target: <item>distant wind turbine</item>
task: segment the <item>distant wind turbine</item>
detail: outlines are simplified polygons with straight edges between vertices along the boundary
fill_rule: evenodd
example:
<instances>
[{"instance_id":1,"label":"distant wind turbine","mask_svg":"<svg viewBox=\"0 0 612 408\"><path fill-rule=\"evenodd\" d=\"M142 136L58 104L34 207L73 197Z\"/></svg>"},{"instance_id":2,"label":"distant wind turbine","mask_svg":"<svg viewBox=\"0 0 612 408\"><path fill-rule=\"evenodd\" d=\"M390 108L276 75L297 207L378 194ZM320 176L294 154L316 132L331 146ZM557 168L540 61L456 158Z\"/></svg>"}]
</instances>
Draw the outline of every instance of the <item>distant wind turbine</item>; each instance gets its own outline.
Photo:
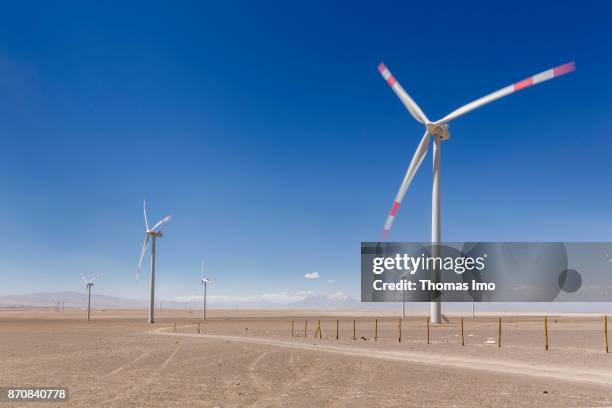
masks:
<instances>
[{"instance_id":1,"label":"distant wind turbine","mask_svg":"<svg viewBox=\"0 0 612 408\"><path fill-rule=\"evenodd\" d=\"M148 323L154 323L155 305L154 297L155 295L155 273L156 251L156 238L161 237L162 235L162 231L155 231L159 226L172 219L171 215L166 216L157 223L151 228L149 228L147 216L147 213L146 200L143 204L145 225L146 229L144 242L142 247L137 270L137 280L141 269L142 264L148 245L149 239L152 239L151 252L151 261L150 284L150 291L149 314Z\"/></svg>"},{"instance_id":2,"label":"distant wind turbine","mask_svg":"<svg viewBox=\"0 0 612 408\"><path fill-rule=\"evenodd\" d=\"M94 285L94 281L100 276L98 275L95 276L89 280L86 279L82 273L80 275L84 283L85 283L88 294L87 313L87 321L90 321L91 300L91 289Z\"/></svg>"},{"instance_id":3,"label":"distant wind turbine","mask_svg":"<svg viewBox=\"0 0 612 408\"><path fill-rule=\"evenodd\" d=\"M201 267L201 286L203 286L203 301L202 299L203 305L203 320L206 320L206 303L207 285L210 281L210 279L204 277L204 264L202 260Z\"/></svg>"}]
</instances>

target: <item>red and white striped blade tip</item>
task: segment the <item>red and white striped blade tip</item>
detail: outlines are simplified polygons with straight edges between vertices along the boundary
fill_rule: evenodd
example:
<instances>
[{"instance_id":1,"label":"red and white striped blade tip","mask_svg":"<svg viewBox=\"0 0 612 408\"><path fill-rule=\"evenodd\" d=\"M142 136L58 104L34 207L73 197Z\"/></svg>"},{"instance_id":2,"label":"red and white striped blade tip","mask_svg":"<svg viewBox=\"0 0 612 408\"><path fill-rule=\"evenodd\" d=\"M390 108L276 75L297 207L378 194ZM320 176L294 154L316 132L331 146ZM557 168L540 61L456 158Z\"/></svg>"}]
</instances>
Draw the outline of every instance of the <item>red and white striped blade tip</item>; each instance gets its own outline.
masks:
<instances>
[{"instance_id":1,"label":"red and white striped blade tip","mask_svg":"<svg viewBox=\"0 0 612 408\"><path fill-rule=\"evenodd\" d=\"M390 87L393 87L397 82L397 81L385 65L385 64L381 62L378 66L378 70Z\"/></svg>"},{"instance_id":2,"label":"red and white striped blade tip","mask_svg":"<svg viewBox=\"0 0 612 408\"><path fill-rule=\"evenodd\" d=\"M534 85L575 71L576 70L574 61L569 62L542 72L527 78L512 85L513 87L513 91L517 91Z\"/></svg>"}]
</instances>

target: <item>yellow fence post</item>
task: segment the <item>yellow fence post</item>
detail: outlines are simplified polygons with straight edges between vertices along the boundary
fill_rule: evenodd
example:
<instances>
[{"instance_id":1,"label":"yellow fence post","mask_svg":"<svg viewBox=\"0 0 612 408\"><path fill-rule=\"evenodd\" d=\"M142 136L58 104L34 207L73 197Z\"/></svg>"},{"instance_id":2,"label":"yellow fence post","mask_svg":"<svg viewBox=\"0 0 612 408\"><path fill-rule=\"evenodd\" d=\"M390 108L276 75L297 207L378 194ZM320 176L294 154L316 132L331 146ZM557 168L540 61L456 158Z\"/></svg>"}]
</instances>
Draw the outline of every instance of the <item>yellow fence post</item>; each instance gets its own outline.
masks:
<instances>
[{"instance_id":1,"label":"yellow fence post","mask_svg":"<svg viewBox=\"0 0 612 408\"><path fill-rule=\"evenodd\" d=\"M609 353L608 340L608 315L604 316L604 331L605 349L606 353Z\"/></svg>"},{"instance_id":2,"label":"yellow fence post","mask_svg":"<svg viewBox=\"0 0 612 408\"><path fill-rule=\"evenodd\" d=\"M339 319L337 319L336 324L336 340L339 340Z\"/></svg>"},{"instance_id":3,"label":"yellow fence post","mask_svg":"<svg viewBox=\"0 0 612 408\"><path fill-rule=\"evenodd\" d=\"M316 339L318 333L320 339L322 339L322 331L320 323L320 320L318 320L317 326L314 337Z\"/></svg>"},{"instance_id":4,"label":"yellow fence post","mask_svg":"<svg viewBox=\"0 0 612 408\"><path fill-rule=\"evenodd\" d=\"M544 318L544 323L545 341L545 350L547 351L549 350L549 346L548 327L548 320L546 315Z\"/></svg>"},{"instance_id":5,"label":"yellow fence post","mask_svg":"<svg viewBox=\"0 0 612 408\"><path fill-rule=\"evenodd\" d=\"M174 322L174 328L173 332L176 333L176 322Z\"/></svg>"},{"instance_id":6,"label":"yellow fence post","mask_svg":"<svg viewBox=\"0 0 612 408\"><path fill-rule=\"evenodd\" d=\"M378 335L378 319L375 319L375 341L377 341Z\"/></svg>"},{"instance_id":7,"label":"yellow fence post","mask_svg":"<svg viewBox=\"0 0 612 408\"><path fill-rule=\"evenodd\" d=\"M430 344L430 324L429 317L426 317L426 332L427 344Z\"/></svg>"},{"instance_id":8,"label":"yellow fence post","mask_svg":"<svg viewBox=\"0 0 612 408\"><path fill-rule=\"evenodd\" d=\"M353 340L356 341L356 321L354 318L353 323Z\"/></svg>"},{"instance_id":9,"label":"yellow fence post","mask_svg":"<svg viewBox=\"0 0 612 408\"><path fill-rule=\"evenodd\" d=\"M462 316L461 319L460 323L461 337L461 345L463 346L465 345L464 338L464 320Z\"/></svg>"},{"instance_id":10,"label":"yellow fence post","mask_svg":"<svg viewBox=\"0 0 612 408\"><path fill-rule=\"evenodd\" d=\"M304 337L306 340L307 336L307 319L305 320L304 331Z\"/></svg>"},{"instance_id":11,"label":"yellow fence post","mask_svg":"<svg viewBox=\"0 0 612 408\"><path fill-rule=\"evenodd\" d=\"M498 322L498 342L497 340L498 348L502 347L501 346L501 342L502 328L502 319L503 318L499 317Z\"/></svg>"},{"instance_id":12,"label":"yellow fence post","mask_svg":"<svg viewBox=\"0 0 612 408\"><path fill-rule=\"evenodd\" d=\"M197 334L201 334L201 331L200 326L201 322L198 322L197 333Z\"/></svg>"},{"instance_id":13,"label":"yellow fence post","mask_svg":"<svg viewBox=\"0 0 612 408\"><path fill-rule=\"evenodd\" d=\"M291 336L293 339L294 335L294 320L291 320Z\"/></svg>"}]
</instances>

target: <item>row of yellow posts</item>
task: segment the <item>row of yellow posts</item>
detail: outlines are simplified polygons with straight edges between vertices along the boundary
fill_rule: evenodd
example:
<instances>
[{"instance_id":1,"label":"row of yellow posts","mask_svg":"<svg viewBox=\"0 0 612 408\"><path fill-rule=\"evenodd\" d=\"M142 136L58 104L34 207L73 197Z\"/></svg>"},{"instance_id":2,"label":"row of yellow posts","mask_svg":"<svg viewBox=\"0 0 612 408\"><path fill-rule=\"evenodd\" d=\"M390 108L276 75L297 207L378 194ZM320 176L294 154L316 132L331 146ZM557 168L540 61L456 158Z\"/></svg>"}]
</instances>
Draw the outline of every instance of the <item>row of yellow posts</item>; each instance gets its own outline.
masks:
<instances>
[{"instance_id":1,"label":"row of yellow posts","mask_svg":"<svg viewBox=\"0 0 612 408\"><path fill-rule=\"evenodd\" d=\"M202 332L201 326L201 322L198 322L197 327L196 334L201 334ZM174 322L173 333L176 334L177 332L177 324L178 323Z\"/></svg>"},{"instance_id":2,"label":"row of yellow posts","mask_svg":"<svg viewBox=\"0 0 612 408\"><path fill-rule=\"evenodd\" d=\"M606 353L609 353L608 329L608 316L606 315L607 316L603 316L603 330L604 344L604 348ZM549 347L548 324L548 318L546 315L544 318L544 328L545 346L545 350L549 351Z\"/></svg>"},{"instance_id":3,"label":"row of yellow posts","mask_svg":"<svg viewBox=\"0 0 612 408\"><path fill-rule=\"evenodd\" d=\"M609 353L608 328L608 315L603 316L603 326L604 348L606 353ZM549 349L548 320L548 316L544 316L544 347L547 352ZM498 320L497 347L501 347L502 327L502 320L501 316ZM462 346L465 346L464 325L463 316L460 320L460 341ZM314 338L322 338L324 333L319 319L315 331ZM430 345L430 323L429 318L425 318L426 322L426 342ZM402 319L398 318L398 342L402 342ZM375 333L374 340L378 342L378 319L375 319ZM356 340L356 320L353 318L352 332L353 330L353 340ZM308 328L308 320L304 320L304 338L307 338ZM336 340L339 340L339 318L336 321ZM291 320L291 337L294 337L294 320ZM201 335L201 322L198 322L196 333ZM177 325L175 321L173 333L177 333Z\"/></svg>"},{"instance_id":4,"label":"row of yellow posts","mask_svg":"<svg viewBox=\"0 0 612 408\"><path fill-rule=\"evenodd\" d=\"M603 326L604 348L606 353L609 353L608 332L608 317L607 315L603 317ZM548 319L548 316L544 316L544 342L545 350L549 351ZM498 321L497 346L501 348L502 328L502 318L499 316ZM460 317L460 341L462 346L465 346L464 325L464 318ZM315 331L314 338L321 338L324 334L320 320L318 320ZM426 340L427 344L430 344L430 320L426 316ZM402 342L402 319L398 318L398 342ZM374 324L375 335L373 340L378 341L378 319L375 319ZM304 338L307 338L308 328L308 322L307 318L304 322ZM356 340L356 320L353 318L353 340ZM339 318L336 321L336 340L339 340ZM291 320L291 337L294 337L294 320ZM201 331L198 325L198 333ZM176 330L176 323L175 325L175 332Z\"/></svg>"},{"instance_id":5,"label":"row of yellow posts","mask_svg":"<svg viewBox=\"0 0 612 408\"><path fill-rule=\"evenodd\" d=\"M320 320L317 321L317 326L315 330L315 339L318 335L321 339L322 337L323 331L320 324ZM304 338L307 338L308 326L308 322L307 318L304 322ZM339 319L336 319L336 340L339 340ZM356 320L353 320L353 340L356 340ZM291 320L291 337L294 337L294 320ZM376 321L376 332L377 330L377 319Z\"/></svg>"}]
</instances>

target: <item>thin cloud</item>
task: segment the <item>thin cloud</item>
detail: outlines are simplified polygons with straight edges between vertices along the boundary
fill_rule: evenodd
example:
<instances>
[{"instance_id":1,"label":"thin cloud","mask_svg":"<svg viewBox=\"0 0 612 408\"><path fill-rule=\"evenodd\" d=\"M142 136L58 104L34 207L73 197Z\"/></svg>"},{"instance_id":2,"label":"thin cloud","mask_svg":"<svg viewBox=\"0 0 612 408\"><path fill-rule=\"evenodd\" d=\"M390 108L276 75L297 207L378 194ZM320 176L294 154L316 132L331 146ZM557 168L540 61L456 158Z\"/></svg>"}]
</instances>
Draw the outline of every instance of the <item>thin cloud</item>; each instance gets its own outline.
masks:
<instances>
[{"instance_id":1,"label":"thin cloud","mask_svg":"<svg viewBox=\"0 0 612 408\"><path fill-rule=\"evenodd\" d=\"M319 279L320 277L319 273L317 272L309 272L311 273L307 273L303 276L307 279L312 280Z\"/></svg>"}]
</instances>

